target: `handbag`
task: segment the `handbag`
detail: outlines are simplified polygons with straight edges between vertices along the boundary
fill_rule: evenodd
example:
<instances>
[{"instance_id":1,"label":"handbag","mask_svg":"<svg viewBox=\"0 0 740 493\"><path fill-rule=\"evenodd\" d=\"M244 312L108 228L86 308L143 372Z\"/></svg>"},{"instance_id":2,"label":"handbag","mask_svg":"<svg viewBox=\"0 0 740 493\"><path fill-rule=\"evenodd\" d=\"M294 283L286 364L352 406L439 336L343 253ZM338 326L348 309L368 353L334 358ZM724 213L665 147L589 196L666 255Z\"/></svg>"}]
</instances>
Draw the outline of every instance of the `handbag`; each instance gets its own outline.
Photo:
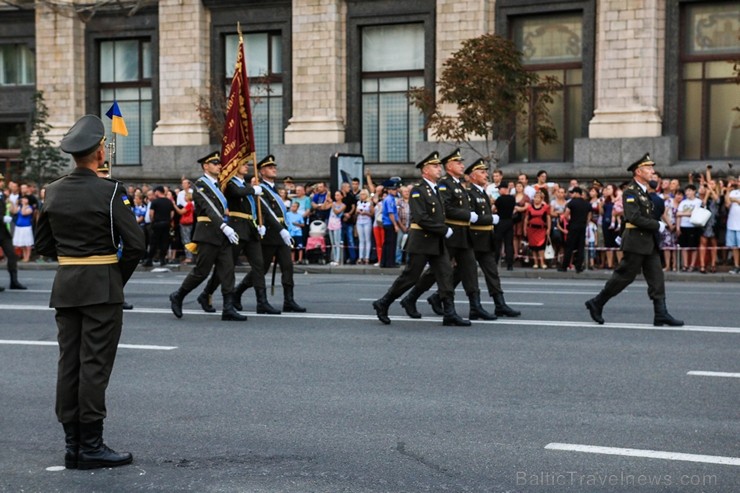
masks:
<instances>
[{"instance_id":1,"label":"handbag","mask_svg":"<svg viewBox=\"0 0 740 493\"><path fill-rule=\"evenodd\" d=\"M691 224L698 227L704 227L710 219L712 215L711 211L705 208L701 207L695 207L692 211L690 218Z\"/></svg>"},{"instance_id":2,"label":"handbag","mask_svg":"<svg viewBox=\"0 0 740 493\"><path fill-rule=\"evenodd\" d=\"M544 253L544 258L547 260L551 260L555 258L555 250L549 238L548 238L546 246Z\"/></svg>"}]
</instances>

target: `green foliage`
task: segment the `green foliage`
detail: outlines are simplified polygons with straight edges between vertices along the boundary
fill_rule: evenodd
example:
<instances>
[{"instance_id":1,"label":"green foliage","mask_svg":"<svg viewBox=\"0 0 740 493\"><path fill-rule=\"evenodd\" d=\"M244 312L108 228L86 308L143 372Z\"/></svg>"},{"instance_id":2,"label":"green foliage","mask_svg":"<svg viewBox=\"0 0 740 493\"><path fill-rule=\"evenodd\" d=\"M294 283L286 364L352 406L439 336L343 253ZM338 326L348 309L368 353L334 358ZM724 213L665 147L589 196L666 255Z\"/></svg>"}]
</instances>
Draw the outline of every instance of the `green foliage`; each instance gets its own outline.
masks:
<instances>
[{"instance_id":1,"label":"green foliage","mask_svg":"<svg viewBox=\"0 0 740 493\"><path fill-rule=\"evenodd\" d=\"M553 102L553 94L563 86L551 76L540 80L538 75L525 69L521 62L521 55L512 41L492 33L463 41L462 47L444 62L442 74L437 84L439 100L431 90L415 88L409 92L410 102L425 114L426 130L432 130L439 140L452 140L458 143L464 143L480 154L472 145L471 139L486 141L487 155L482 155L487 161L499 161L498 142L507 146L515 137L526 140L534 137L545 143L557 142L557 133L549 114L549 107ZM444 106L455 105L458 114L447 114ZM517 136L517 128L525 130ZM490 144L496 146L491 151ZM532 117L528 124L530 113Z\"/></svg>"},{"instance_id":2,"label":"green foliage","mask_svg":"<svg viewBox=\"0 0 740 493\"><path fill-rule=\"evenodd\" d=\"M44 101L43 92L37 90L32 97L34 109L27 126L27 131L22 140L20 158L23 165L23 180L34 183L39 187L59 177L69 165L69 160L62 155L60 151L46 136L52 127L47 123L48 115L48 109Z\"/></svg>"}]
</instances>

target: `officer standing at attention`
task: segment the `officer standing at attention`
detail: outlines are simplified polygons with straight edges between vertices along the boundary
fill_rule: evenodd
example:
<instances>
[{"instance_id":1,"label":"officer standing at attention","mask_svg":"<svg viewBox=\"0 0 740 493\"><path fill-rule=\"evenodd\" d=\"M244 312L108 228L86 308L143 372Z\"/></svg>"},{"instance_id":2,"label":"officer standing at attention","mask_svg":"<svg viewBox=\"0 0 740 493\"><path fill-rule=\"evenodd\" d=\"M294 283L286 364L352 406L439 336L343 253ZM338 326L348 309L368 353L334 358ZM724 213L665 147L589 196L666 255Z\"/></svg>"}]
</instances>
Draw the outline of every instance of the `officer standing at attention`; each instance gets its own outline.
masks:
<instances>
[{"instance_id":1,"label":"officer standing at attention","mask_svg":"<svg viewBox=\"0 0 740 493\"><path fill-rule=\"evenodd\" d=\"M234 257L231 245L239 243L239 237L235 230L227 224L227 201L219 187L218 179L221 168L220 152L215 151L198 160L205 174L195 182L193 194L194 202L194 212L198 223L192 239L198 246L198 253L195 266L187 276L178 290L170 294L171 308L177 318L182 318L182 304L186 295L192 291L206 279L215 264L217 274L222 283L221 287L224 301L222 312L222 321L246 321L247 317L239 313L234 306Z\"/></svg>"},{"instance_id":2,"label":"officer standing at attention","mask_svg":"<svg viewBox=\"0 0 740 493\"><path fill-rule=\"evenodd\" d=\"M455 260L455 277L459 277L469 299L470 309L470 319L494 320L496 318L481 307L477 267L470 232L470 224L476 224L479 218L477 213L471 210L468 194L462 183L465 168L459 148L441 160L448 175L439 182L438 190L440 198L444 204L445 224L449 226L454 233L446 239L446 247L451 258ZM416 308L416 300L425 292L431 288L435 281L435 274L428 269L401 303L410 318L422 318ZM439 293L435 293L427 299L436 314L443 315L444 312Z\"/></svg>"},{"instance_id":3,"label":"officer standing at attention","mask_svg":"<svg viewBox=\"0 0 740 493\"><path fill-rule=\"evenodd\" d=\"M265 265L263 259L260 238L266 234L266 226L256 226L257 212L256 201L264 192L260 185L253 186L245 181L249 164L245 162L236 169L235 175L228 180L224 192L228 202L229 216L229 222L239 236L239 242L235 249L235 257L243 252L247 257L251 271L255 273L254 282L257 303L255 311L259 314L280 314L280 311L271 306L267 299L265 280ZM215 271L209 280L203 293L197 298L205 312L215 312L209 300L221 281ZM234 306L238 311L242 310L241 296L246 289L247 275L236 287L234 293ZM279 228L281 224L270 214L263 214L264 220L274 228Z\"/></svg>"},{"instance_id":4,"label":"officer standing at attention","mask_svg":"<svg viewBox=\"0 0 740 493\"><path fill-rule=\"evenodd\" d=\"M285 224L285 218L286 208L275 187L275 180L277 176L277 166L274 156L268 155L257 164L257 170L262 178L262 187L264 192L260 199L262 203L262 213L266 228L265 236L261 240L263 260L267 271L274 258L280 267L283 290L283 312L306 312L305 308L297 304L294 299L294 287L292 253L292 244L290 234ZM240 285L240 289L242 292L252 286L259 286L256 279L259 274L252 270ZM274 220L267 219L268 214L272 216Z\"/></svg>"},{"instance_id":5,"label":"officer standing at attention","mask_svg":"<svg viewBox=\"0 0 740 493\"><path fill-rule=\"evenodd\" d=\"M122 327L123 287L132 275L145 251L144 235L137 223L124 188L115 182L98 178L95 171L105 158L104 125L98 116L86 115L79 119L64 136L60 148L73 156L76 166L73 172L49 184L37 226L36 247L39 254L58 257L59 267L54 280L49 306L56 309L59 350L58 370L55 411L58 419L63 425L66 443L65 464L67 468L91 469L124 465L133 462L131 453L116 453L103 443L103 421L106 416L105 394L116 355ZM118 257L119 244L124 245Z\"/></svg>"},{"instance_id":6,"label":"officer standing at attention","mask_svg":"<svg viewBox=\"0 0 740 493\"><path fill-rule=\"evenodd\" d=\"M12 215L6 215L6 204L3 192L5 185L4 176L0 173L0 214L3 218L3 222L0 225L0 245L7 259L7 267L10 277L10 289L23 290L28 289L18 281L17 274L17 257L15 253L15 248L12 242L12 237L7 225L12 222ZM0 286L0 293L6 289Z\"/></svg>"},{"instance_id":7,"label":"officer standing at attention","mask_svg":"<svg viewBox=\"0 0 740 493\"><path fill-rule=\"evenodd\" d=\"M654 326L683 326L684 322L673 318L667 311L665 299L665 286L659 251L660 235L667 225L653 217L653 203L648 194L647 188L654 172L654 163L646 153L644 156L629 166L627 170L633 173L633 179L623 192L624 214L626 225L622 241L621 248L624 253L622 260L600 293L585 303L592 319L599 324L605 323L602 314L603 308L606 303L633 282L638 273L642 271L648 285L648 294L654 305Z\"/></svg>"},{"instance_id":8,"label":"officer standing at attention","mask_svg":"<svg viewBox=\"0 0 740 493\"><path fill-rule=\"evenodd\" d=\"M441 175L441 166L438 152L433 152L415 166L421 170L423 180L412 188L409 200L411 223L406 248L409 258L405 268L383 297L373 302L378 319L385 324L392 323L387 313L391 304L419 281L425 266L429 262L433 278L432 283L436 280L443 309L443 326L469 326L470 322L459 317L455 311L452 267L445 243L445 239L453 235L453 231L445 222L445 205L438 192L437 182Z\"/></svg>"},{"instance_id":9,"label":"officer standing at attention","mask_svg":"<svg viewBox=\"0 0 740 493\"><path fill-rule=\"evenodd\" d=\"M488 180L488 167L483 159L478 159L465 170L465 174L469 176L471 184L468 190L471 208L478 216L477 222L470 227L475 258L483 273L489 294L494 299L496 316L518 317L522 313L511 308L506 304L498 272L495 249L498 244L495 240L494 229L499 221L498 215L492 213L492 204L490 198L485 190Z\"/></svg>"}]
</instances>

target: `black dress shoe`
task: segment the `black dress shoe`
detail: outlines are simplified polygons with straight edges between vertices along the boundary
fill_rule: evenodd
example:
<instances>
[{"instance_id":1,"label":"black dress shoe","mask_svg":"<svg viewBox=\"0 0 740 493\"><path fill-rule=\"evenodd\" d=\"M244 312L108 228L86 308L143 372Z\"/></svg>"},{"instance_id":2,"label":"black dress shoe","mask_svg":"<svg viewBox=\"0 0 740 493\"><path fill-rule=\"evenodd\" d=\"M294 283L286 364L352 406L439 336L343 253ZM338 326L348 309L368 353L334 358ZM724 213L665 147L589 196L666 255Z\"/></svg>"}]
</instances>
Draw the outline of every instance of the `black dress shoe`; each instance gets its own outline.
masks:
<instances>
[{"instance_id":1,"label":"black dress shoe","mask_svg":"<svg viewBox=\"0 0 740 493\"><path fill-rule=\"evenodd\" d=\"M134 308L133 305L125 301L122 304L122 309L125 310L131 310Z\"/></svg>"}]
</instances>

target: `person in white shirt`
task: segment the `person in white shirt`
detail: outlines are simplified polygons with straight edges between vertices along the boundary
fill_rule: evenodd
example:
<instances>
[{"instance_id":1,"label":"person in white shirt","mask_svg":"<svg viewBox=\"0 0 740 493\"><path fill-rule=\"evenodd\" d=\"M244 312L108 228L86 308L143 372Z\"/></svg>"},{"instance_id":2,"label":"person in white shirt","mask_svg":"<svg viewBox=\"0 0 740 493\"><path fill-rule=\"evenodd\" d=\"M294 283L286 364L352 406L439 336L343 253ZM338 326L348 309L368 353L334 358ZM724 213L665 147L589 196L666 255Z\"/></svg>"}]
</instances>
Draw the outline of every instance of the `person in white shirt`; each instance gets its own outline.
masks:
<instances>
[{"instance_id":1,"label":"person in white shirt","mask_svg":"<svg viewBox=\"0 0 740 493\"><path fill-rule=\"evenodd\" d=\"M697 270L698 257L697 253L701 234L703 228L697 227L692 224L690 220L692 213L695 208L701 207L702 203L701 199L696 197L696 187L690 183L684 188L685 199L679 203L678 210L676 214L678 220L677 234L679 245L683 248L682 253L683 271L690 271Z\"/></svg>"},{"instance_id":2,"label":"person in white shirt","mask_svg":"<svg viewBox=\"0 0 740 493\"><path fill-rule=\"evenodd\" d=\"M524 189L524 194L528 196L531 202L533 201L536 190L535 188L528 184L528 179L526 174L523 173L518 176L518 183L521 183ZM511 195L514 195L516 193L513 188L510 192Z\"/></svg>"},{"instance_id":3,"label":"person in white shirt","mask_svg":"<svg viewBox=\"0 0 740 493\"><path fill-rule=\"evenodd\" d=\"M726 246L732 250L734 268L729 272L733 274L740 274L740 187L734 178L730 178L728 182L728 191L725 197L725 205L728 210L726 238Z\"/></svg>"},{"instance_id":4,"label":"person in white shirt","mask_svg":"<svg viewBox=\"0 0 740 493\"><path fill-rule=\"evenodd\" d=\"M183 176L181 183L182 189L178 193L176 202L177 206L181 208L185 206L187 202L186 198L186 194L190 193L192 196L192 189L190 180L184 177Z\"/></svg>"}]
</instances>

